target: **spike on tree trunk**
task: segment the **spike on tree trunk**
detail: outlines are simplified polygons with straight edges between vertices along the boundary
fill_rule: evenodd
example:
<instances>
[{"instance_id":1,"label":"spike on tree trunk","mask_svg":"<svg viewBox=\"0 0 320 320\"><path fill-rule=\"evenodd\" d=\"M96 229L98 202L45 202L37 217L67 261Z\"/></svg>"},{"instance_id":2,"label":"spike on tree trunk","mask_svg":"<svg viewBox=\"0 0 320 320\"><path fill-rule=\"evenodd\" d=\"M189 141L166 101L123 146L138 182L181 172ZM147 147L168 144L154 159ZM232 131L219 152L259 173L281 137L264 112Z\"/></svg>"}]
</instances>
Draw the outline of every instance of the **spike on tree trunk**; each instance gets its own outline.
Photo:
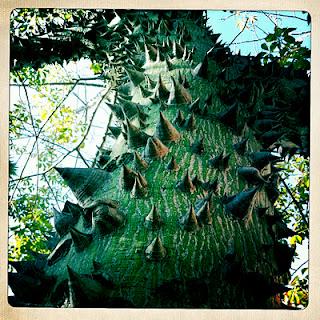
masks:
<instances>
[{"instance_id":1,"label":"spike on tree trunk","mask_svg":"<svg viewBox=\"0 0 320 320\"><path fill-rule=\"evenodd\" d=\"M126 164L114 159L112 172L96 168L86 169L56 168L76 197L82 210L78 219L56 218L68 226L60 232L60 242L49 256L41 275L55 280L51 287L52 293L33 299L40 306L61 306L61 299L53 298L58 295L65 298L65 305L80 307L115 307L235 308L260 307L271 308L276 306L275 295L286 290L278 281L286 283L289 263L281 265L281 278L273 267L277 262L265 263L277 257L274 235L270 235L270 225L264 217L258 214L256 208L269 208L269 215L273 214L273 204L268 198L264 178L257 188L247 189L246 183L239 175L236 168L253 166L256 175L279 158L266 151L261 151L261 144L247 124L241 132L232 129L242 127L249 113L257 114L263 110L266 91L251 98L250 111L238 98L237 92L231 92L228 98L237 102L236 108L224 103L217 93L228 81L217 77L226 67L236 63L228 49L213 42L214 38L205 26L201 11L170 11L161 13L163 27L154 33L147 15L132 11L119 11L121 21L140 28L141 32L129 33L126 23L119 23L114 34L114 42L131 51L130 55L119 56L116 51L112 53L123 76L128 97L116 99L121 112L115 113L125 130L127 125L127 141L120 135L115 145L119 149L119 143L132 156ZM254 87L261 78L262 67L252 59L251 74L245 74L247 87ZM142 126L136 128L130 121L140 120L142 110L150 118L148 134ZM12 287L21 304L29 302L17 285ZM105 284L97 281L96 268L92 269L93 260L98 271L109 276ZM94 59L104 59L106 48L94 50ZM259 259L261 250L266 245L273 245L274 250L266 250L264 259ZM150 98L141 95L141 89L154 90ZM235 246L231 257L228 251L230 238ZM161 108L169 98L169 103L160 114L160 123L156 129ZM183 27L183 35L176 34L176 26ZM273 83L269 83L273 96L277 100ZM174 36L174 52L168 38ZM192 52L192 60L184 58L187 52ZM157 49L159 43L164 43L160 53ZM40 276L36 285L42 285ZM24 272L17 269L19 276ZM124 37L115 38L118 33ZM189 86L180 83L181 79ZM82 237L85 242L80 246ZM170 60L170 69L166 62ZM193 72L198 65L198 72Z\"/></svg>"}]
</instances>

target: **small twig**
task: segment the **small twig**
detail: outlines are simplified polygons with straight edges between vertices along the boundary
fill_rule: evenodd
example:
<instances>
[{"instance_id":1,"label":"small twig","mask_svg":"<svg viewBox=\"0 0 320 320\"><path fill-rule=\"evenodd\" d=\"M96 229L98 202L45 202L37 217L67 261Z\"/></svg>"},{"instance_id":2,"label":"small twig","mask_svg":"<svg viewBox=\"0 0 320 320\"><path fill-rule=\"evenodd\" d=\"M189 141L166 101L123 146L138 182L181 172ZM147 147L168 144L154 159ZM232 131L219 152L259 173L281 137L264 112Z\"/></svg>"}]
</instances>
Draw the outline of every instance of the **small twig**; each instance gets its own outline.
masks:
<instances>
[{"instance_id":1,"label":"small twig","mask_svg":"<svg viewBox=\"0 0 320 320\"><path fill-rule=\"evenodd\" d=\"M40 128L39 132L38 133L38 137L46 125L50 120L52 117L56 112L62 105L69 96L74 89L77 85L77 80L69 91L56 107L51 113L47 119L46 119L44 123Z\"/></svg>"},{"instance_id":2,"label":"small twig","mask_svg":"<svg viewBox=\"0 0 320 320\"><path fill-rule=\"evenodd\" d=\"M307 22L309 20L295 16L288 15L276 13L275 15L283 17L296 19Z\"/></svg>"},{"instance_id":3,"label":"small twig","mask_svg":"<svg viewBox=\"0 0 320 320\"><path fill-rule=\"evenodd\" d=\"M256 28L263 32L265 35L268 35L268 33L262 29L262 28L257 25L256 24Z\"/></svg>"},{"instance_id":4,"label":"small twig","mask_svg":"<svg viewBox=\"0 0 320 320\"><path fill-rule=\"evenodd\" d=\"M17 179L12 180L9 182L17 182L16 187L20 180L21 181L25 179L34 177L39 175L43 175L47 173L53 169L58 165L68 156L74 152L78 152L77 151L83 143L89 133L91 127L94 120L96 114L101 104L105 98L109 93L111 89L111 87L109 87L105 94L102 96L95 109L90 120L86 131L80 142L72 149L70 150L52 165L44 171L38 174L34 174L27 176L23 177L21 176ZM14 198L12 194L11 199Z\"/></svg>"},{"instance_id":5,"label":"small twig","mask_svg":"<svg viewBox=\"0 0 320 320\"><path fill-rule=\"evenodd\" d=\"M307 19L302 18L295 16L287 15L285 14L275 13L272 15L276 15L278 16L290 18L297 19L307 22ZM258 13L262 14L260 13L266 13L262 10L251 10L249 11L242 11L245 12L251 12ZM273 13L268 13L271 14Z\"/></svg>"},{"instance_id":6,"label":"small twig","mask_svg":"<svg viewBox=\"0 0 320 320\"><path fill-rule=\"evenodd\" d=\"M42 141L46 142L58 148L60 148L68 152L71 151L62 145L56 143L47 139L41 137L37 138ZM19 138L13 139L11 140L18 140L34 138L34 135L28 136L30 135L26 135L24 136ZM14 182L12 181L14 180L10 181L10 182ZM60 152L62 151L57 151Z\"/></svg>"},{"instance_id":7,"label":"small twig","mask_svg":"<svg viewBox=\"0 0 320 320\"><path fill-rule=\"evenodd\" d=\"M58 199L56 197L55 193L50 184L46 176L46 174L43 175L43 176L48 186L48 187L50 190L53 196L54 197L59 210L60 212L61 210L60 205Z\"/></svg>"},{"instance_id":8,"label":"small twig","mask_svg":"<svg viewBox=\"0 0 320 320\"><path fill-rule=\"evenodd\" d=\"M232 45L237 45L245 43L250 43L255 42L262 41L266 38L259 38L257 39L249 40L238 42L233 43Z\"/></svg>"},{"instance_id":9,"label":"small twig","mask_svg":"<svg viewBox=\"0 0 320 320\"><path fill-rule=\"evenodd\" d=\"M81 153L79 149L76 150L79 156L86 166L89 168L90 166L85 159Z\"/></svg>"},{"instance_id":10,"label":"small twig","mask_svg":"<svg viewBox=\"0 0 320 320\"><path fill-rule=\"evenodd\" d=\"M294 271L291 275L292 276L300 269L301 269L302 266L309 262L309 260L307 260L304 262L296 269Z\"/></svg>"},{"instance_id":11,"label":"small twig","mask_svg":"<svg viewBox=\"0 0 320 320\"><path fill-rule=\"evenodd\" d=\"M291 205L293 202L294 201L290 201L284 209L279 210L280 213L284 213Z\"/></svg>"},{"instance_id":12,"label":"small twig","mask_svg":"<svg viewBox=\"0 0 320 320\"><path fill-rule=\"evenodd\" d=\"M268 14L263 11L261 12L276 26L278 25L272 20Z\"/></svg>"},{"instance_id":13,"label":"small twig","mask_svg":"<svg viewBox=\"0 0 320 320\"><path fill-rule=\"evenodd\" d=\"M108 130L112 120L112 117L113 115L111 111L110 114L109 118L105 132L105 134L103 138L102 142L96 153L96 155L92 164L92 167L94 167L97 161L97 156L98 158L99 151L102 147L106 139L108 134Z\"/></svg>"},{"instance_id":14,"label":"small twig","mask_svg":"<svg viewBox=\"0 0 320 320\"><path fill-rule=\"evenodd\" d=\"M224 18L222 18L219 20L225 21L230 18L236 15L236 13L232 13L232 14Z\"/></svg>"},{"instance_id":15,"label":"small twig","mask_svg":"<svg viewBox=\"0 0 320 320\"><path fill-rule=\"evenodd\" d=\"M304 222L308 225L308 222L306 218L300 205L296 199L295 198L290 189L283 178L280 176L279 176L281 181L285 187L286 189L293 201L299 211L300 214Z\"/></svg>"},{"instance_id":16,"label":"small twig","mask_svg":"<svg viewBox=\"0 0 320 320\"><path fill-rule=\"evenodd\" d=\"M30 116L31 124L33 131L36 137L38 134L35 125L33 116L31 108L31 105L27 89L19 72L16 72L22 84L25 94L27 102L27 104ZM39 173L39 165L40 161L39 150L39 145L37 140L36 139L35 143L37 158L37 173ZM36 193L38 196L39 184L39 180L37 176L36 185Z\"/></svg>"},{"instance_id":17,"label":"small twig","mask_svg":"<svg viewBox=\"0 0 320 320\"><path fill-rule=\"evenodd\" d=\"M103 80L104 76L103 78L103 75L99 75L95 77L87 77L77 78L73 78L73 80L80 81L91 81L98 80L100 80L98 79Z\"/></svg>"},{"instance_id":18,"label":"small twig","mask_svg":"<svg viewBox=\"0 0 320 320\"><path fill-rule=\"evenodd\" d=\"M74 92L73 95L85 106L87 106L87 102L83 101L79 96L79 95ZM87 107L86 108L87 110Z\"/></svg>"},{"instance_id":19,"label":"small twig","mask_svg":"<svg viewBox=\"0 0 320 320\"><path fill-rule=\"evenodd\" d=\"M79 148L81 145L84 141L89 132L94 119L96 114L98 110L98 109L103 101L109 93L111 89L111 85L107 90L105 94L103 94L103 95L99 101L93 113L88 125L87 130L85 134L79 144Z\"/></svg>"},{"instance_id":20,"label":"small twig","mask_svg":"<svg viewBox=\"0 0 320 320\"><path fill-rule=\"evenodd\" d=\"M45 83L38 85L41 86L71 86L75 84L75 82L51 82L49 83ZM76 85L80 86L84 86L97 87L105 88L105 85L92 83L90 84L80 82ZM22 85L23 84L19 84L13 83L9 85L15 87L21 87ZM33 87L30 85L28 85L28 87Z\"/></svg>"},{"instance_id":21,"label":"small twig","mask_svg":"<svg viewBox=\"0 0 320 320\"><path fill-rule=\"evenodd\" d=\"M292 33L292 35L296 35L294 36L300 35L304 35L305 34L309 35L312 33L309 31L303 31L305 32Z\"/></svg>"},{"instance_id":22,"label":"small twig","mask_svg":"<svg viewBox=\"0 0 320 320\"><path fill-rule=\"evenodd\" d=\"M240 29L240 31L235 37L229 44L229 46L236 40L245 29L249 20L249 18L247 18L243 27L241 31Z\"/></svg>"},{"instance_id":23,"label":"small twig","mask_svg":"<svg viewBox=\"0 0 320 320\"><path fill-rule=\"evenodd\" d=\"M51 113L44 123L40 128L35 137L35 140L32 146L31 150L23 167L20 174L19 179L17 179L17 182L14 188L11 196L9 201L11 201L12 200L17 189L19 185L20 181L24 180L22 178L24 171L25 170L30 159L33 153L33 151L36 145L37 145L38 139L41 133L46 125L50 120L55 113L61 106L76 86L76 84L72 86L72 87L66 95L60 102L56 107ZM39 174L29 176L37 176L41 174Z\"/></svg>"}]
</instances>

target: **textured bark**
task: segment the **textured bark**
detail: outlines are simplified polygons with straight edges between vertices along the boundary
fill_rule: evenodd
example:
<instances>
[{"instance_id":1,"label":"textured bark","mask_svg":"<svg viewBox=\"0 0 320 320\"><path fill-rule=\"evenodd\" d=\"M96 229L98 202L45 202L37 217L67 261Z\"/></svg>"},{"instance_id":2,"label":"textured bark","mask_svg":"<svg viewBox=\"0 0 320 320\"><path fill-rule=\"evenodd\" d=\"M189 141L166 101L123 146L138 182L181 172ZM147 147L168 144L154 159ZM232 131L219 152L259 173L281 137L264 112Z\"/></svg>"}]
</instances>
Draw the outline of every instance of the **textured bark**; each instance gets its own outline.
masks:
<instances>
[{"instance_id":1,"label":"textured bark","mask_svg":"<svg viewBox=\"0 0 320 320\"><path fill-rule=\"evenodd\" d=\"M278 91L278 82L271 77L289 79L279 71L268 74L268 67L261 67L258 61L247 57L231 56L228 49L215 42L216 37L205 28L204 18L198 12L162 13L158 22L151 22L145 14L120 12L123 22L131 21L134 26L141 26L143 33L130 35L122 23L116 30L128 37L136 47L130 58L122 57L122 81L116 90L127 101L132 96L131 105L117 98L112 107L113 112L123 121L123 129L116 142L109 161L100 169L58 169L83 209L76 223L70 218L64 221L73 221L67 233L60 232L61 238L55 254L51 254L47 263L39 268L41 275L51 281L42 295L43 284L33 289L39 298L29 301L27 295L12 286L21 306L31 302L40 305L88 307L150 307L243 308L276 307L274 296L286 290L280 283L285 283L293 254L288 255L286 264L281 264L275 237L264 212L258 208L269 208L267 215L273 215L272 183L270 177L274 176L271 163L277 160L269 157L256 159L253 153L262 149L258 133L270 130L270 124L253 123L271 99L273 108L281 100L281 107L293 107L293 101L286 102ZM245 180L239 173L239 167L245 167ZM79 245L80 238L85 240L83 246ZM286 253L290 249L281 247Z\"/></svg>"}]
</instances>

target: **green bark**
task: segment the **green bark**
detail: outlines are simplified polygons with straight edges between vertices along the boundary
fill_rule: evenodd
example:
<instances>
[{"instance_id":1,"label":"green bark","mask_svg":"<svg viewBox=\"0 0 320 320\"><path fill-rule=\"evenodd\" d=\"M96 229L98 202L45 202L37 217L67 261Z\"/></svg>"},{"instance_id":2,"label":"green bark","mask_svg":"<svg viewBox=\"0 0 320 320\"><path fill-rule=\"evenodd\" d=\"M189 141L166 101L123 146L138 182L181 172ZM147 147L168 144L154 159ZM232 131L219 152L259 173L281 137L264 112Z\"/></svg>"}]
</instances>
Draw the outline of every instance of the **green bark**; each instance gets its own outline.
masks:
<instances>
[{"instance_id":1,"label":"green bark","mask_svg":"<svg viewBox=\"0 0 320 320\"><path fill-rule=\"evenodd\" d=\"M122 44L127 53L113 51L118 73L117 85L107 101L116 117L122 121L121 133L116 129L118 138L108 159L98 161L97 168L87 169L59 168L59 172L77 198L79 207L66 206L63 218L56 212L59 228L67 231L60 234L60 241L50 256L29 271L25 268L9 279L19 305L90 307L141 307L244 308L277 307L274 296L286 290L280 283L286 283L293 252L287 245L277 246L279 240L266 216L274 215L273 204L276 197L276 175L271 164L277 161L268 154L253 154L278 140L261 141L260 136L279 124L276 113L294 105L292 98L282 96L283 83L289 86L295 74L287 76L271 66L263 68L257 60L231 55L205 27L205 21L200 12L179 12L158 14L154 22L146 14L134 12L120 12L121 20L117 27L106 27L106 31L118 45ZM274 113L271 118L257 116L267 110ZM294 141L303 149L301 141L298 128ZM34 292L29 296L19 286L26 282L25 288ZM27 283L33 279L38 280L34 286ZM259 170L243 169L238 167L255 167ZM287 254L277 255L277 250L282 250Z\"/></svg>"}]
</instances>

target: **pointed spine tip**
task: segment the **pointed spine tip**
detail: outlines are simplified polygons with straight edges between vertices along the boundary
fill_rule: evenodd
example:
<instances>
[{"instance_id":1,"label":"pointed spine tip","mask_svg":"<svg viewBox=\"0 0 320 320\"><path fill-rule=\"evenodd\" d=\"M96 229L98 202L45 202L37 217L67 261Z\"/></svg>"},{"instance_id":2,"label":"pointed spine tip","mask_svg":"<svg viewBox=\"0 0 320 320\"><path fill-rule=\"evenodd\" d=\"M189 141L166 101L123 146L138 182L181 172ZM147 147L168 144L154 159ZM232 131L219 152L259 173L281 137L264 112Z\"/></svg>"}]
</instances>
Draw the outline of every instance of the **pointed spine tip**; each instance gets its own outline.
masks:
<instances>
[{"instance_id":1,"label":"pointed spine tip","mask_svg":"<svg viewBox=\"0 0 320 320\"><path fill-rule=\"evenodd\" d=\"M166 170L174 171L178 171L180 167L177 163L173 155L172 157L169 163L168 163L166 168L168 169Z\"/></svg>"},{"instance_id":2,"label":"pointed spine tip","mask_svg":"<svg viewBox=\"0 0 320 320\"><path fill-rule=\"evenodd\" d=\"M145 224L147 228L155 229L159 229L162 226L163 222L156 206L154 205L153 205L150 212L149 213L146 217L145 220Z\"/></svg>"},{"instance_id":3,"label":"pointed spine tip","mask_svg":"<svg viewBox=\"0 0 320 320\"><path fill-rule=\"evenodd\" d=\"M203 225L211 225L212 223L212 218L210 210L210 202L208 199L199 210L196 214L197 217L200 224Z\"/></svg>"},{"instance_id":4,"label":"pointed spine tip","mask_svg":"<svg viewBox=\"0 0 320 320\"><path fill-rule=\"evenodd\" d=\"M168 119L164 116L163 112L160 111L160 118L156 128L155 137L159 138L161 141L166 142L174 141L175 142L179 140L180 138L180 134L177 130Z\"/></svg>"},{"instance_id":5,"label":"pointed spine tip","mask_svg":"<svg viewBox=\"0 0 320 320\"><path fill-rule=\"evenodd\" d=\"M124 225L125 219L122 213L119 209L103 203L99 203L92 208L92 228L94 235L100 236L104 236L114 231Z\"/></svg>"},{"instance_id":6,"label":"pointed spine tip","mask_svg":"<svg viewBox=\"0 0 320 320\"><path fill-rule=\"evenodd\" d=\"M126 191L130 191L132 188L134 184L135 178L137 175L138 174L127 166L128 165L123 164L122 168L122 180L123 186Z\"/></svg>"},{"instance_id":7,"label":"pointed spine tip","mask_svg":"<svg viewBox=\"0 0 320 320\"><path fill-rule=\"evenodd\" d=\"M92 241L92 235L83 233L73 227L71 227L70 230L71 237L76 251L79 252L83 251L85 249L89 246Z\"/></svg>"},{"instance_id":8,"label":"pointed spine tip","mask_svg":"<svg viewBox=\"0 0 320 320\"><path fill-rule=\"evenodd\" d=\"M137 178L136 176L135 181L133 187L130 193L130 196L133 198L141 198L145 196L146 196L147 192L147 188L143 186L138 176Z\"/></svg>"},{"instance_id":9,"label":"pointed spine tip","mask_svg":"<svg viewBox=\"0 0 320 320\"><path fill-rule=\"evenodd\" d=\"M180 224L183 229L187 231L195 231L199 229L199 225L198 221L193 205L191 204L190 208L187 214L183 216L179 219Z\"/></svg>"},{"instance_id":10,"label":"pointed spine tip","mask_svg":"<svg viewBox=\"0 0 320 320\"><path fill-rule=\"evenodd\" d=\"M168 147L165 146L158 138L154 137L150 137L147 142L146 146L144 150L144 157L152 159L153 158L163 158L169 151Z\"/></svg>"},{"instance_id":11,"label":"pointed spine tip","mask_svg":"<svg viewBox=\"0 0 320 320\"><path fill-rule=\"evenodd\" d=\"M157 236L148 246L145 251L145 255L147 260L154 261L160 261L164 259L167 255L167 251L163 245L161 240L159 236Z\"/></svg>"},{"instance_id":12,"label":"pointed spine tip","mask_svg":"<svg viewBox=\"0 0 320 320\"><path fill-rule=\"evenodd\" d=\"M193 193L195 190L196 189L193 183L189 174L189 170L187 170L187 171L180 182L178 182L177 187L178 188L182 191L184 192L188 192Z\"/></svg>"},{"instance_id":13,"label":"pointed spine tip","mask_svg":"<svg viewBox=\"0 0 320 320\"><path fill-rule=\"evenodd\" d=\"M195 129L196 125L195 116L193 112L187 117L187 118L184 123L184 128L189 131L191 131Z\"/></svg>"},{"instance_id":14,"label":"pointed spine tip","mask_svg":"<svg viewBox=\"0 0 320 320\"><path fill-rule=\"evenodd\" d=\"M204 138L201 138L201 139L195 142L191 145L192 152L199 155L203 154L204 150Z\"/></svg>"},{"instance_id":15,"label":"pointed spine tip","mask_svg":"<svg viewBox=\"0 0 320 320\"><path fill-rule=\"evenodd\" d=\"M173 123L174 123L180 127L182 127L184 125L185 119L183 114L181 110L179 108L177 112L177 113L173 121Z\"/></svg>"},{"instance_id":16,"label":"pointed spine tip","mask_svg":"<svg viewBox=\"0 0 320 320\"><path fill-rule=\"evenodd\" d=\"M136 150L134 153L134 165L135 169L140 170L144 170L148 168L148 164L140 155Z\"/></svg>"}]
</instances>

